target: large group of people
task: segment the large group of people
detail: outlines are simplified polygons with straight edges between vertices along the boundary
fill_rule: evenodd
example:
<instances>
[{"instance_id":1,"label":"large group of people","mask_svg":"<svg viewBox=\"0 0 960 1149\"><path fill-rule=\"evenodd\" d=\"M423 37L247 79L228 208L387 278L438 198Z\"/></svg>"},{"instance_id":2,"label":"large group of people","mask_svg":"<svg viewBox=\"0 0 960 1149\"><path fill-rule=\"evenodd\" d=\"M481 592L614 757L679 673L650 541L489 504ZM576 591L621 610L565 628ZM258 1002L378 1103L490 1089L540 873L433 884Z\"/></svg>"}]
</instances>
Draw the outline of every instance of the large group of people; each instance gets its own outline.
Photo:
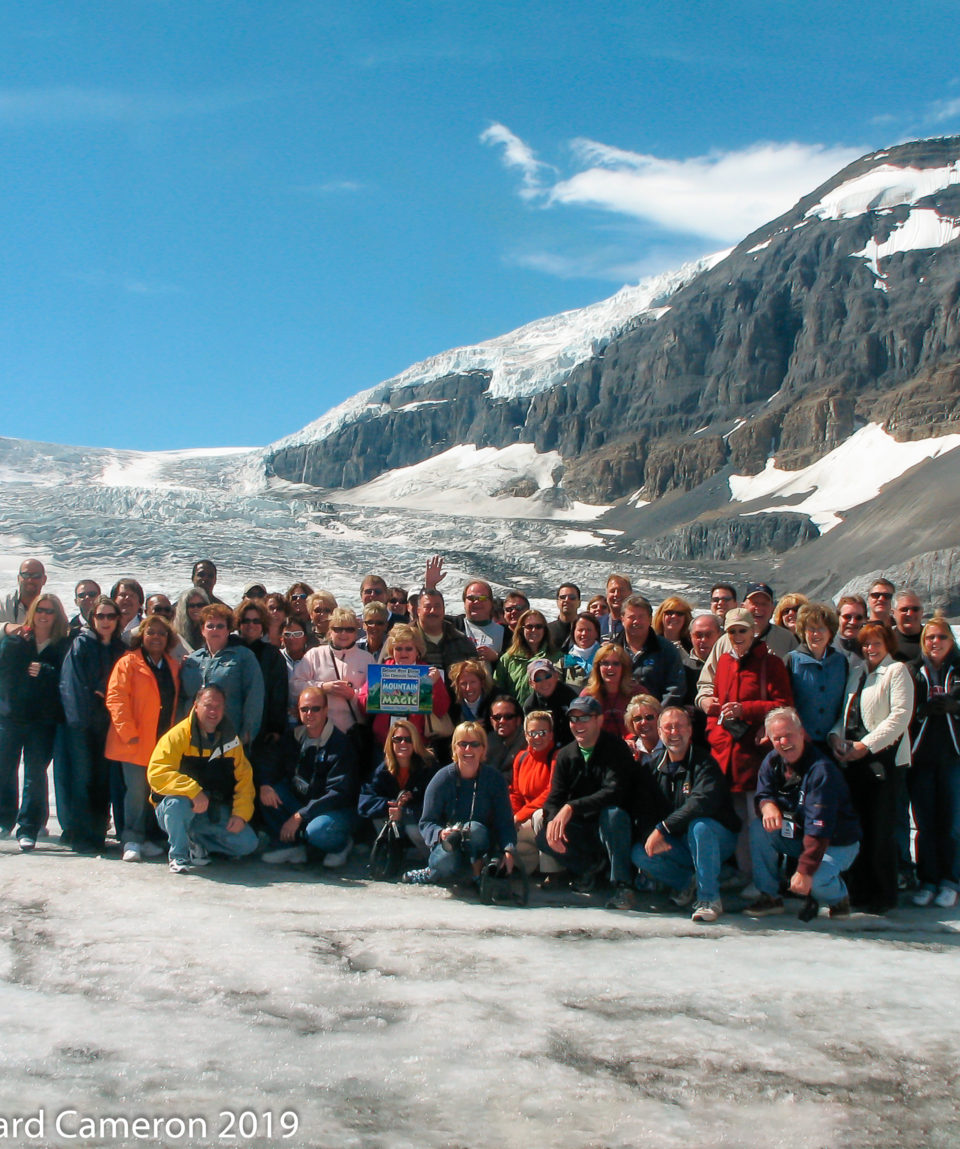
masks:
<instances>
[{"instance_id":1,"label":"large group of people","mask_svg":"<svg viewBox=\"0 0 960 1149\"><path fill-rule=\"evenodd\" d=\"M655 607L618 571L588 602L572 581L557 587L555 618L514 589L499 597L485 579L467 582L456 610L445 601L443 560L433 557L415 593L368 574L353 605L300 580L283 593L251 581L235 608L216 597L216 563L200 559L180 595L146 594L138 580L120 577L106 593L91 577L76 582L73 617L49 591L41 561L23 560L15 591L0 602L0 838L14 835L25 854L49 834L48 767L52 763L60 844L89 855L117 847L124 863L166 856L172 874L188 873L216 858L255 856L268 865L319 863L335 871L388 831L404 883L471 886L485 867L537 881L542 888L600 892L609 909L633 911L646 891L711 923L721 916L726 891L751 918L780 914L797 898L800 918L892 911L904 896L920 907L954 908L960 891L960 660L951 626L912 592L883 579L832 604L774 592L766 582L716 583L701 606L673 593ZM393 666L422 685L417 706L381 705L380 679Z\"/></svg>"}]
</instances>

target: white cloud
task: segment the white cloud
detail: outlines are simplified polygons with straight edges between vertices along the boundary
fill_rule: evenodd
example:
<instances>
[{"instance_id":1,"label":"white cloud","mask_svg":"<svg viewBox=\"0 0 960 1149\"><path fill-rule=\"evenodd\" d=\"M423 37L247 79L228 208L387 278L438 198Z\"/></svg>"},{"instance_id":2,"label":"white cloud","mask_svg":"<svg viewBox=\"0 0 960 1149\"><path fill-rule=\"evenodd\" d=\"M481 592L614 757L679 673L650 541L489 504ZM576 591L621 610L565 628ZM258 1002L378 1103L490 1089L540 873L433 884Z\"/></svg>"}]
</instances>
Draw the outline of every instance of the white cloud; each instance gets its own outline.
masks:
<instances>
[{"instance_id":1,"label":"white cloud","mask_svg":"<svg viewBox=\"0 0 960 1149\"><path fill-rule=\"evenodd\" d=\"M629 151L588 139L571 140L572 173L548 182L544 177L551 169L536 158L532 148L499 123L485 132L482 140L505 144L504 162L523 171L524 181L520 194L529 199L539 197L549 206L587 207L645 221L667 231L731 243L790 208L800 198L863 153L858 149L794 143L761 143L743 149L673 160Z\"/></svg>"},{"instance_id":2,"label":"white cloud","mask_svg":"<svg viewBox=\"0 0 960 1149\"><path fill-rule=\"evenodd\" d=\"M556 170L537 159L533 150L522 140L502 124L494 122L480 135L480 142L492 146L503 146L503 162L506 167L518 169L521 173L523 186L520 194L527 198L538 193L542 188L541 177Z\"/></svg>"},{"instance_id":3,"label":"white cloud","mask_svg":"<svg viewBox=\"0 0 960 1149\"><path fill-rule=\"evenodd\" d=\"M791 207L798 199L861 154L859 150L785 143L759 144L743 150L677 160L632 153L587 140L573 141L573 153L583 169L549 189L548 203L587 206L641 218L676 232L699 234L726 242L736 242L755 228Z\"/></svg>"}]
</instances>

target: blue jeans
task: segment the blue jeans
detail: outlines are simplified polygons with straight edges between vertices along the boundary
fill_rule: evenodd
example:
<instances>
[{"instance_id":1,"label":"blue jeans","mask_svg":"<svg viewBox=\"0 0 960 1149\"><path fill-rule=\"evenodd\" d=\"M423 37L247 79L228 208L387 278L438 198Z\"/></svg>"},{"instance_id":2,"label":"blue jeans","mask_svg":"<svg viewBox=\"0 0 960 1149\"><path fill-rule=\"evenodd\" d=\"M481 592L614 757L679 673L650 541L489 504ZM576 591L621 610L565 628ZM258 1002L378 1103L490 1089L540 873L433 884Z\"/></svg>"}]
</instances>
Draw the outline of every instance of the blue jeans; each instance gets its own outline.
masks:
<instances>
[{"instance_id":1,"label":"blue jeans","mask_svg":"<svg viewBox=\"0 0 960 1149\"><path fill-rule=\"evenodd\" d=\"M344 808L325 812L311 819L302 828L303 837L311 846L326 853L338 853L344 849L355 829L359 819L354 810ZM302 808L303 803L285 781L274 783L273 788L282 801L279 807L260 806L262 817L275 846L280 846L280 829L292 815Z\"/></svg>"},{"instance_id":2,"label":"blue jeans","mask_svg":"<svg viewBox=\"0 0 960 1149\"><path fill-rule=\"evenodd\" d=\"M450 881L465 871L470 869L473 863L489 850L490 842L490 835L486 825L473 820L467 824L469 831L469 839L458 849L446 850L439 840L431 850L428 864L439 881Z\"/></svg>"},{"instance_id":3,"label":"blue jeans","mask_svg":"<svg viewBox=\"0 0 960 1149\"><path fill-rule=\"evenodd\" d=\"M574 875L585 874L597 861L602 847L610 859L610 880L616 883L631 881L630 848L632 827L629 815L618 807L607 807L602 810L596 819L573 815L566 827L567 846L563 852L553 850L547 843L546 833L548 822L544 822L536 839L538 849L553 858Z\"/></svg>"},{"instance_id":4,"label":"blue jeans","mask_svg":"<svg viewBox=\"0 0 960 1149\"><path fill-rule=\"evenodd\" d=\"M222 803L212 801L207 811L201 814L195 813L190 799L180 796L166 796L157 807L157 819L169 838L169 859L188 864L191 840L208 851L234 857L240 857L253 853L258 847L257 835L247 823L238 833L229 832L225 827L231 815L230 808Z\"/></svg>"},{"instance_id":5,"label":"blue jeans","mask_svg":"<svg viewBox=\"0 0 960 1149\"><path fill-rule=\"evenodd\" d=\"M632 856L634 863L641 872L677 890L684 889L692 877L696 876L698 900L708 902L720 901L719 875L722 862L734 853L738 836L712 818L699 818L691 823L685 835L667 835L669 848L664 852L651 856L647 854L642 841L634 846Z\"/></svg>"},{"instance_id":6,"label":"blue jeans","mask_svg":"<svg viewBox=\"0 0 960 1149\"><path fill-rule=\"evenodd\" d=\"M18 836L35 838L48 817L48 796L47 769L52 756L56 730L55 724L15 722L5 718L0 721L0 827L9 830L19 822ZM21 752L23 757L24 775L22 798L17 810L18 777Z\"/></svg>"},{"instance_id":7,"label":"blue jeans","mask_svg":"<svg viewBox=\"0 0 960 1149\"><path fill-rule=\"evenodd\" d=\"M750 825L750 840L753 868L753 880L758 890L772 897L780 896L779 861L781 856L799 858L803 851L802 837L784 838L779 830L765 830L761 820L757 819ZM829 845L811 879L811 896L829 906L835 905L849 894L841 876L853 863L859 851L859 843L841 846Z\"/></svg>"},{"instance_id":8,"label":"blue jeans","mask_svg":"<svg viewBox=\"0 0 960 1149\"><path fill-rule=\"evenodd\" d=\"M64 731L69 750L71 779L70 804L70 817L71 845L76 850L99 850L103 848L110 808L110 764L104 756L105 736L93 729L68 725Z\"/></svg>"}]
</instances>

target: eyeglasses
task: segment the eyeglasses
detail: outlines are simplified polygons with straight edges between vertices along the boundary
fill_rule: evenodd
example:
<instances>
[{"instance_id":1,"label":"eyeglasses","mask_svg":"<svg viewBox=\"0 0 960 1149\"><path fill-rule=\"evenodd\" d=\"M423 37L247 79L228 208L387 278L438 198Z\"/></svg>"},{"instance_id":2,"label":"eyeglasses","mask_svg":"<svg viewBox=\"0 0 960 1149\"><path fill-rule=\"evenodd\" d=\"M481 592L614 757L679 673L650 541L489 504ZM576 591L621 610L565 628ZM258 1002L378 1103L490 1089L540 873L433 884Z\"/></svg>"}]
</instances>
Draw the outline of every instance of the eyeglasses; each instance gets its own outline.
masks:
<instances>
[{"instance_id":1,"label":"eyeglasses","mask_svg":"<svg viewBox=\"0 0 960 1149\"><path fill-rule=\"evenodd\" d=\"M519 714L512 713L510 714L491 714L491 722L496 723L507 721L515 721L521 718Z\"/></svg>"},{"instance_id":2,"label":"eyeglasses","mask_svg":"<svg viewBox=\"0 0 960 1149\"><path fill-rule=\"evenodd\" d=\"M889 600L893 597L891 592L880 592L870 591L868 597L872 599Z\"/></svg>"},{"instance_id":3,"label":"eyeglasses","mask_svg":"<svg viewBox=\"0 0 960 1149\"><path fill-rule=\"evenodd\" d=\"M462 740L456 744L456 747L463 749L478 749L482 748L483 742L470 740L470 741Z\"/></svg>"},{"instance_id":4,"label":"eyeglasses","mask_svg":"<svg viewBox=\"0 0 960 1149\"><path fill-rule=\"evenodd\" d=\"M518 603L516 604L505 604L503 608L504 614L513 613L520 613L527 608Z\"/></svg>"},{"instance_id":5,"label":"eyeglasses","mask_svg":"<svg viewBox=\"0 0 960 1149\"><path fill-rule=\"evenodd\" d=\"M78 591L75 596L76 599L82 599L97 598L100 592L98 591Z\"/></svg>"},{"instance_id":6,"label":"eyeglasses","mask_svg":"<svg viewBox=\"0 0 960 1149\"><path fill-rule=\"evenodd\" d=\"M902 606L897 608L899 613L922 613L922 606Z\"/></svg>"},{"instance_id":7,"label":"eyeglasses","mask_svg":"<svg viewBox=\"0 0 960 1149\"><path fill-rule=\"evenodd\" d=\"M411 737L404 735L396 735L391 737L391 742L394 744L412 744L413 741Z\"/></svg>"},{"instance_id":8,"label":"eyeglasses","mask_svg":"<svg viewBox=\"0 0 960 1149\"><path fill-rule=\"evenodd\" d=\"M544 738L550 735L553 731L547 730L537 729L539 730L528 730L526 733L528 738Z\"/></svg>"},{"instance_id":9,"label":"eyeglasses","mask_svg":"<svg viewBox=\"0 0 960 1149\"><path fill-rule=\"evenodd\" d=\"M489 595L467 595L464 601L473 603L489 601L490 597Z\"/></svg>"},{"instance_id":10,"label":"eyeglasses","mask_svg":"<svg viewBox=\"0 0 960 1149\"><path fill-rule=\"evenodd\" d=\"M525 631L537 631L546 629L544 624L540 623L525 623L522 629Z\"/></svg>"},{"instance_id":11,"label":"eyeglasses","mask_svg":"<svg viewBox=\"0 0 960 1149\"><path fill-rule=\"evenodd\" d=\"M667 610L663 612L663 617L685 617L686 612L679 610Z\"/></svg>"},{"instance_id":12,"label":"eyeglasses","mask_svg":"<svg viewBox=\"0 0 960 1149\"><path fill-rule=\"evenodd\" d=\"M540 672L535 675L533 680L535 684L541 683L552 679L553 675L548 672Z\"/></svg>"},{"instance_id":13,"label":"eyeglasses","mask_svg":"<svg viewBox=\"0 0 960 1149\"><path fill-rule=\"evenodd\" d=\"M115 620L119 617L118 613L109 612L111 613L95 613L92 617L96 620Z\"/></svg>"},{"instance_id":14,"label":"eyeglasses","mask_svg":"<svg viewBox=\"0 0 960 1149\"><path fill-rule=\"evenodd\" d=\"M316 614L321 614L328 615L332 614L332 608L325 606L316 605L312 610L311 613Z\"/></svg>"},{"instance_id":15,"label":"eyeglasses","mask_svg":"<svg viewBox=\"0 0 960 1149\"><path fill-rule=\"evenodd\" d=\"M249 616L241 619L241 625L255 625L262 626L263 624L261 619L257 616Z\"/></svg>"},{"instance_id":16,"label":"eyeglasses","mask_svg":"<svg viewBox=\"0 0 960 1149\"><path fill-rule=\"evenodd\" d=\"M406 599L400 598L388 598L388 604L392 606L406 606Z\"/></svg>"},{"instance_id":17,"label":"eyeglasses","mask_svg":"<svg viewBox=\"0 0 960 1149\"><path fill-rule=\"evenodd\" d=\"M299 708L300 714L309 714L322 712L327 707L318 705L306 706L301 705Z\"/></svg>"},{"instance_id":18,"label":"eyeglasses","mask_svg":"<svg viewBox=\"0 0 960 1149\"><path fill-rule=\"evenodd\" d=\"M734 601L733 596L725 595L716 595L711 597L711 603L722 603L727 602Z\"/></svg>"},{"instance_id":19,"label":"eyeglasses","mask_svg":"<svg viewBox=\"0 0 960 1149\"><path fill-rule=\"evenodd\" d=\"M581 713L576 713L567 717L570 724L575 724L592 720L594 718L600 716Z\"/></svg>"},{"instance_id":20,"label":"eyeglasses","mask_svg":"<svg viewBox=\"0 0 960 1149\"><path fill-rule=\"evenodd\" d=\"M295 638L304 637L305 632L301 629L295 630L285 630L281 633L283 638Z\"/></svg>"},{"instance_id":21,"label":"eyeglasses","mask_svg":"<svg viewBox=\"0 0 960 1149\"><path fill-rule=\"evenodd\" d=\"M43 572L28 572L20 571L18 574L18 578L25 580L34 581L42 579L44 577Z\"/></svg>"},{"instance_id":22,"label":"eyeglasses","mask_svg":"<svg viewBox=\"0 0 960 1149\"><path fill-rule=\"evenodd\" d=\"M154 615L158 615L166 617L173 617L174 612L173 607L159 605L151 608L151 613Z\"/></svg>"},{"instance_id":23,"label":"eyeglasses","mask_svg":"<svg viewBox=\"0 0 960 1149\"><path fill-rule=\"evenodd\" d=\"M865 621L865 615L859 613L855 614L845 614L841 613L840 618L841 622L861 622Z\"/></svg>"},{"instance_id":24,"label":"eyeglasses","mask_svg":"<svg viewBox=\"0 0 960 1149\"><path fill-rule=\"evenodd\" d=\"M188 610L198 610L203 608L206 604L201 601L196 601L192 602L188 602L187 607Z\"/></svg>"},{"instance_id":25,"label":"eyeglasses","mask_svg":"<svg viewBox=\"0 0 960 1149\"><path fill-rule=\"evenodd\" d=\"M291 601L296 600L304 600L309 596L305 593L296 593L288 596Z\"/></svg>"},{"instance_id":26,"label":"eyeglasses","mask_svg":"<svg viewBox=\"0 0 960 1149\"><path fill-rule=\"evenodd\" d=\"M42 606L38 606L35 610L35 614L52 615L56 614L55 608Z\"/></svg>"},{"instance_id":27,"label":"eyeglasses","mask_svg":"<svg viewBox=\"0 0 960 1149\"><path fill-rule=\"evenodd\" d=\"M620 668L621 664L619 660L603 660L596 664L601 667L605 667L609 668L613 667Z\"/></svg>"},{"instance_id":28,"label":"eyeglasses","mask_svg":"<svg viewBox=\"0 0 960 1149\"><path fill-rule=\"evenodd\" d=\"M338 634L344 634L355 633L357 629L356 627L331 627L333 633Z\"/></svg>"}]
</instances>

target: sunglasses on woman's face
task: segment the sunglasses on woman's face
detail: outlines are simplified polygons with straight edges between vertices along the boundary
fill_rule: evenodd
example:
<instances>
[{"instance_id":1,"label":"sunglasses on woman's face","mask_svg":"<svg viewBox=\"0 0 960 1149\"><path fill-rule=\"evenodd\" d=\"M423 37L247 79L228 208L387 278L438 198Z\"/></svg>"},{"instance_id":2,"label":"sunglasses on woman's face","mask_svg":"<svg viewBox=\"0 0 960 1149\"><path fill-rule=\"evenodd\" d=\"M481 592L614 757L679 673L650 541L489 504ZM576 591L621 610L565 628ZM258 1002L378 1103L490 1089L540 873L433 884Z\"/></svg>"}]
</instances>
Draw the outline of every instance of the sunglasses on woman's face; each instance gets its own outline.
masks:
<instances>
[{"instance_id":1,"label":"sunglasses on woman's face","mask_svg":"<svg viewBox=\"0 0 960 1149\"><path fill-rule=\"evenodd\" d=\"M95 620L115 620L119 617L117 613L97 613L93 616Z\"/></svg>"},{"instance_id":2,"label":"sunglasses on woman's face","mask_svg":"<svg viewBox=\"0 0 960 1149\"><path fill-rule=\"evenodd\" d=\"M392 744L412 744L412 738L405 735L396 735L391 738Z\"/></svg>"}]
</instances>

